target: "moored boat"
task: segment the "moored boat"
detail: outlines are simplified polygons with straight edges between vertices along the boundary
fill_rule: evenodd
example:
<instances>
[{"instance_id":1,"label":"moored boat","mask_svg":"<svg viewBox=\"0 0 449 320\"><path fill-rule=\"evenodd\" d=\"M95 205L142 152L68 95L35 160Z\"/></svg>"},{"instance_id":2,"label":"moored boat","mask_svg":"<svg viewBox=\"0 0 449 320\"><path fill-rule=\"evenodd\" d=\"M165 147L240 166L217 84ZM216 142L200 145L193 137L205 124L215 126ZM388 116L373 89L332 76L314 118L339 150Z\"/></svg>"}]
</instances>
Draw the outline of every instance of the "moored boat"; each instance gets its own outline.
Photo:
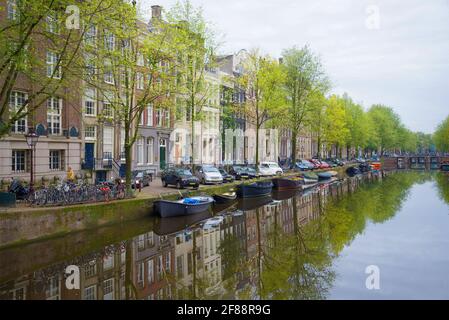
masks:
<instances>
[{"instance_id":1,"label":"moored boat","mask_svg":"<svg viewBox=\"0 0 449 320\"><path fill-rule=\"evenodd\" d=\"M330 179L334 176L332 172L320 172L318 173L317 174L317 175L320 181L321 180L326 180Z\"/></svg>"},{"instance_id":2,"label":"moored boat","mask_svg":"<svg viewBox=\"0 0 449 320\"><path fill-rule=\"evenodd\" d=\"M153 205L154 211L163 218L181 216L185 215L189 215L203 212L208 210L214 201L214 199L210 197L205 197L200 196L196 197L185 198L180 200L175 201L165 200L156 200Z\"/></svg>"},{"instance_id":3,"label":"moored boat","mask_svg":"<svg viewBox=\"0 0 449 320\"><path fill-rule=\"evenodd\" d=\"M258 181L248 184L241 184L237 186L237 196L243 198L248 198L265 196L271 194L272 189L274 184L270 181Z\"/></svg>"},{"instance_id":4,"label":"moored boat","mask_svg":"<svg viewBox=\"0 0 449 320\"><path fill-rule=\"evenodd\" d=\"M231 202L235 200L236 200L237 196L236 192L228 192L226 193L213 195L213 197L215 201L215 203L219 204L223 204Z\"/></svg>"},{"instance_id":5,"label":"moored boat","mask_svg":"<svg viewBox=\"0 0 449 320\"><path fill-rule=\"evenodd\" d=\"M273 187L275 189L282 190L299 189L304 183L304 179L300 177L289 177L291 178L285 177L279 177L281 178L276 178L272 179Z\"/></svg>"},{"instance_id":6,"label":"moored boat","mask_svg":"<svg viewBox=\"0 0 449 320\"><path fill-rule=\"evenodd\" d=\"M319 184L318 182L314 182L312 183L308 183L303 185L302 188L304 190L308 190L312 188L313 188Z\"/></svg>"},{"instance_id":7,"label":"moored boat","mask_svg":"<svg viewBox=\"0 0 449 320\"><path fill-rule=\"evenodd\" d=\"M449 172L449 163L443 163L442 165L441 163L440 170L445 172Z\"/></svg>"}]
</instances>

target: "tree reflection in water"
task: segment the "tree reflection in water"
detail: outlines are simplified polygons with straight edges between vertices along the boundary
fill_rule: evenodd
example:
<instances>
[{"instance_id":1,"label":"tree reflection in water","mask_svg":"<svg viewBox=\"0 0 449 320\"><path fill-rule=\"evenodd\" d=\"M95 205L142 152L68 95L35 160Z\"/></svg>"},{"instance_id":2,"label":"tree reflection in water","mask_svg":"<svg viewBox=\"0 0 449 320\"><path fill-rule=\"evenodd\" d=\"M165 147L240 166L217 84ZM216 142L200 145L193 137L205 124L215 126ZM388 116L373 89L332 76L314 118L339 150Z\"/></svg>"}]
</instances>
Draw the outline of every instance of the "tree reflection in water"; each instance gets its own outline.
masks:
<instances>
[{"instance_id":1,"label":"tree reflection in water","mask_svg":"<svg viewBox=\"0 0 449 320\"><path fill-rule=\"evenodd\" d=\"M129 227L121 226L110 230L107 236L95 238L95 251L89 245L86 253L78 249L72 252L67 242L72 241L70 236L64 240L56 239L35 245L31 249L26 247L0 251L0 259L8 263L0 263L0 299L173 299L325 299L336 277L332 262L365 228L368 222L382 223L392 218L401 207L413 184L426 182L432 175L420 172L398 172L383 178L379 175L366 175L331 184L287 199L250 210L246 210L243 215L226 215L219 227L206 229L201 223L190 226L181 225L170 234L156 234L153 221L146 227L148 231L142 234L142 226ZM81 275L81 289L69 291L64 289L64 268L70 264L80 265ZM67 249L58 256L41 257L39 261L31 261L25 256L37 251L61 247L61 240ZM437 175L436 180L442 198L449 203L449 180L447 176ZM138 235L124 241L117 234L132 234L133 230L139 230ZM74 237L73 243L80 243L80 238L87 243L91 233ZM42 287L38 294L32 289L38 279ZM9 266L14 262L19 274Z\"/></svg>"}]
</instances>

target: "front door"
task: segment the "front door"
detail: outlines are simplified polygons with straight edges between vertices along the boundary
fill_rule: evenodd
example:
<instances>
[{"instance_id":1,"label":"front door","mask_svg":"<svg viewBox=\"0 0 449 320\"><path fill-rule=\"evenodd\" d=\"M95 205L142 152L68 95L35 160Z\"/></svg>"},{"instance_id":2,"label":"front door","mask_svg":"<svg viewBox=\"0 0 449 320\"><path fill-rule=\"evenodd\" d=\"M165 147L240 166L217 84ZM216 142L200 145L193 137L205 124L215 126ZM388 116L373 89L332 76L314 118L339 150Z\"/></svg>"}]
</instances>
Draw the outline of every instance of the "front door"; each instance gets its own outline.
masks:
<instances>
[{"instance_id":1,"label":"front door","mask_svg":"<svg viewBox=\"0 0 449 320\"><path fill-rule=\"evenodd\" d=\"M85 143L85 168L88 169L93 169L94 167L94 150L95 144L93 143Z\"/></svg>"},{"instance_id":2,"label":"front door","mask_svg":"<svg viewBox=\"0 0 449 320\"><path fill-rule=\"evenodd\" d=\"M160 139L160 148L159 152L160 156L160 169L163 170L165 169L166 165L166 140L164 139Z\"/></svg>"}]
</instances>

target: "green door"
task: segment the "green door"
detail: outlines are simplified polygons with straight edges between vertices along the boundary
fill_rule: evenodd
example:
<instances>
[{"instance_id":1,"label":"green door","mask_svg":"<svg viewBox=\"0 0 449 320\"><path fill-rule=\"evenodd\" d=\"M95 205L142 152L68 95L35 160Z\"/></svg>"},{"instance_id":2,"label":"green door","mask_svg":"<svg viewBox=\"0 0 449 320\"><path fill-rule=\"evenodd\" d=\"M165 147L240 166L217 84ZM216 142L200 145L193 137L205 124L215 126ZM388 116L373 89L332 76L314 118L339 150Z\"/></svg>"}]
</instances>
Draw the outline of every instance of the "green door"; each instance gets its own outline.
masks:
<instances>
[{"instance_id":1,"label":"green door","mask_svg":"<svg viewBox=\"0 0 449 320\"><path fill-rule=\"evenodd\" d=\"M166 140L164 139L160 139L160 169L163 170L165 169L166 165Z\"/></svg>"}]
</instances>

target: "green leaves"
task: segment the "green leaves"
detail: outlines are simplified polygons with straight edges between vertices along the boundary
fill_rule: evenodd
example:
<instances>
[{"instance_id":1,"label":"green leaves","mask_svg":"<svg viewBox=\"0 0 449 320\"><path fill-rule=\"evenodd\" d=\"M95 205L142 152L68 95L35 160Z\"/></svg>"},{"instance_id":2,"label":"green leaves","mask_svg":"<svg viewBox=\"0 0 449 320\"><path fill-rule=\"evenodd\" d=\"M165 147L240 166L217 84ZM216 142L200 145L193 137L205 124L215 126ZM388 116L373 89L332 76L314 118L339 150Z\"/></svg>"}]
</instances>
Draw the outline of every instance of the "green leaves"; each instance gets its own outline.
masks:
<instances>
[{"instance_id":1,"label":"green leaves","mask_svg":"<svg viewBox=\"0 0 449 320\"><path fill-rule=\"evenodd\" d=\"M437 128L433 136L436 146L439 151L445 152L449 152L449 115Z\"/></svg>"}]
</instances>

